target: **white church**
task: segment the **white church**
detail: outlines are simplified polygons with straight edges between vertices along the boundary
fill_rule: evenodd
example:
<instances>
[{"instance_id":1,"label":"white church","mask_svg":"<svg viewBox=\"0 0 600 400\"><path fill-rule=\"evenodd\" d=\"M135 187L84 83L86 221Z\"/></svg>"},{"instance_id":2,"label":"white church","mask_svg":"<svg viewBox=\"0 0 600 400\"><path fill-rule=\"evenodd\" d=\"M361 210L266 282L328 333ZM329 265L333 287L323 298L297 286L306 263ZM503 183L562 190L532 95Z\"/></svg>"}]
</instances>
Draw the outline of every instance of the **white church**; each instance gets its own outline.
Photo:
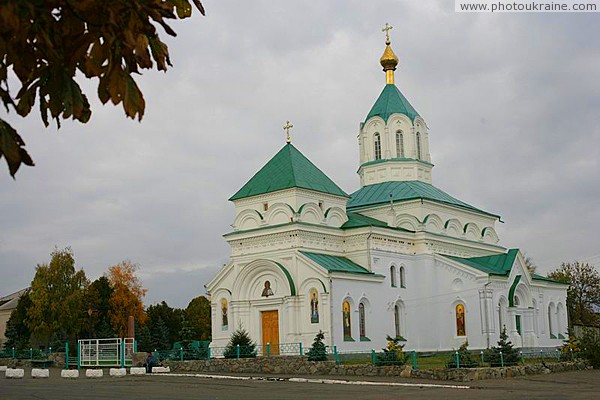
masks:
<instances>
[{"instance_id":1,"label":"white church","mask_svg":"<svg viewBox=\"0 0 600 400\"><path fill-rule=\"evenodd\" d=\"M258 344L302 343L308 348L318 332L323 330L326 343L342 351L368 351L385 347L387 335L403 337L406 350L433 351L457 348L468 339L470 349L477 349L495 345L503 328L517 347L558 347L567 334L566 294L567 286L528 272L521 250L501 247L495 228L500 216L465 203L432 185L432 165L427 124L395 85L393 76L399 61L390 46L389 29L386 24L386 47L380 61L386 76L386 84L358 131L360 189L348 195L290 142L288 125L288 142L240 189L229 199L236 206L233 231L224 235L232 250L230 260L206 287L211 299L212 315L212 347L226 346L233 332L243 327Z\"/></svg>"}]
</instances>

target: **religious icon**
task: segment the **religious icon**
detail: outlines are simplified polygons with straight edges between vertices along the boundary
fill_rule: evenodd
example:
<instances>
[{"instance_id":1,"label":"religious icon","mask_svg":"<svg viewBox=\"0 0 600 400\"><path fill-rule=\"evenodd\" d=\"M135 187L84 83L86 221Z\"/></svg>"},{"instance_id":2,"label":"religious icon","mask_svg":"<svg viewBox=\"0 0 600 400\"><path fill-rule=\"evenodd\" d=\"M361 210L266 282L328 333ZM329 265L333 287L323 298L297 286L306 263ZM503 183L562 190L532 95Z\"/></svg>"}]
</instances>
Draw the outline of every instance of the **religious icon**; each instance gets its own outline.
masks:
<instances>
[{"instance_id":1,"label":"religious icon","mask_svg":"<svg viewBox=\"0 0 600 400\"><path fill-rule=\"evenodd\" d=\"M222 325L225 329L228 325L228 304L227 300L223 298L221 301L222 321Z\"/></svg>"},{"instance_id":2,"label":"religious icon","mask_svg":"<svg viewBox=\"0 0 600 400\"><path fill-rule=\"evenodd\" d=\"M350 309L350 305L348 301L344 301L343 304L342 308L343 312L343 334L345 339L347 338L351 338L351 330Z\"/></svg>"},{"instance_id":3,"label":"religious icon","mask_svg":"<svg viewBox=\"0 0 600 400\"><path fill-rule=\"evenodd\" d=\"M457 336L466 336L465 319L465 312L464 305L459 303L456 307L456 330Z\"/></svg>"},{"instance_id":4,"label":"religious icon","mask_svg":"<svg viewBox=\"0 0 600 400\"><path fill-rule=\"evenodd\" d=\"M318 294L317 289L313 288L310 290L310 294L311 318L311 323L318 323L319 321L318 300Z\"/></svg>"},{"instance_id":5,"label":"religious icon","mask_svg":"<svg viewBox=\"0 0 600 400\"><path fill-rule=\"evenodd\" d=\"M270 283L267 279L264 284L264 288L261 295L262 297L266 297L273 296L274 294L271 288Z\"/></svg>"}]
</instances>

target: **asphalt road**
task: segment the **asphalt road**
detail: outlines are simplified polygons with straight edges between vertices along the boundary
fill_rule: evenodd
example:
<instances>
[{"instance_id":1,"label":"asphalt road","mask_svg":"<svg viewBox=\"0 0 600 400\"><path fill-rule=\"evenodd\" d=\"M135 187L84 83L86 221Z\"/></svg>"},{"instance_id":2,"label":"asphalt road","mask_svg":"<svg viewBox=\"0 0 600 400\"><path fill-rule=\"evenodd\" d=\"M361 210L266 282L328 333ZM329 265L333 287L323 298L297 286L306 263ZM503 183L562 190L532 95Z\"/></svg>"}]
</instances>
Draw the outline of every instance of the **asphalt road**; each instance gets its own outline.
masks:
<instances>
[{"instance_id":1,"label":"asphalt road","mask_svg":"<svg viewBox=\"0 0 600 400\"><path fill-rule=\"evenodd\" d=\"M25 399L47 399L51 400L80 399L133 399L137 400L166 399L241 399L245 400L294 399L357 399L476 399L481 400L506 399L600 399L600 371L580 371L498 380L493 380L465 383L460 382L430 381L396 378L356 377L351 379L359 381L462 385L470 386L470 389L392 386L327 384L321 383L299 383L287 381L212 379L191 377L152 376L91 379L83 377L75 380L61 379L59 370L53 368L50 379L32 379L28 370L25 378L20 380L8 380L0 372L0 400ZM347 380L351 378L310 376L306 378Z\"/></svg>"}]
</instances>

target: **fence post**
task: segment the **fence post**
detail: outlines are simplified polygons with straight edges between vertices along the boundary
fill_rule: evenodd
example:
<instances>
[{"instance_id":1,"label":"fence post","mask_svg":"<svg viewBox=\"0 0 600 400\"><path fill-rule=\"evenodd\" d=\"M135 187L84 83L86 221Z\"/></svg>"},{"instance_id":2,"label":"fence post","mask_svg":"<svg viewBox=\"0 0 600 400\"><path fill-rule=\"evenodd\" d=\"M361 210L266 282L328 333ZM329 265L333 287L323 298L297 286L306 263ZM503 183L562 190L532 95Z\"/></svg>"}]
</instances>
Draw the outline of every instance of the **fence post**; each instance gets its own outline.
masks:
<instances>
[{"instance_id":1,"label":"fence post","mask_svg":"<svg viewBox=\"0 0 600 400\"><path fill-rule=\"evenodd\" d=\"M50 345L49 349L48 354L52 354L52 348Z\"/></svg>"},{"instance_id":2,"label":"fence post","mask_svg":"<svg viewBox=\"0 0 600 400\"><path fill-rule=\"evenodd\" d=\"M499 354L500 354L501 366L502 367L504 367L504 360L502 351L500 351Z\"/></svg>"},{"instance_id":3,"label":"fence post","mask_svg":"<svg viewBox=\"0 0 600 400\"><path fill-rule=\"evenodd\" d=\"M572 362L574 358L573 355L573 350L572 348L568 349L570 350L570 356Z\"/></svg>"},{"instance_id":4,"label":"fence post","mask_svg":"<svg viewBox=\"0 0 600 400\"><path fill-rule=\"evenodd\" d=\"M371 351L371 358L372 366L375 366L376 364L376 358L375 351L373 348Z\"/></svg>"},{"instance_id":5,"label":"fence post","mask_svg":"<svg viewBox=\"0 0 600 400\"><path fill-rule=\"evenodd\" d=\"M521 361L523 365L525 364L524 359L523 351L520 351L520 353Z\"/></svg>"},{"instance_id":6,"label":"fence post","mask_svg":"<svg viewBox=\"0 0 600 400\"><path fill-rule=\"evenodd\" d=\"M414 350L411 352L411 356L413 364L413 370L416 371L417 369L417 358L416 353Z\"/></svg>"},{"instance_id":7,"label":"fence post","mask_svg":"<svg viewBox=\"0 0 600 400\"><path fill-rule=\"evenodd\" d=\"M211 348L209 347L207 347L207 360L210 360L211 358Z\"/></svg>"},{"instance_id":8,"label":"fence post","mask_svg":"<svg viewBox=\"0 0 600 400\"><path fill-rule=\"evenodd\" d=\"M300 355L302 358L303 354L303 345L301 341L299 344L299 349Z\"/></svg>"},{"instance_id":9,"label":"fence post","mask_svg":"<svg viewBox=\"0 0 600 400\"><path fill-rule=\"evenodd\" d=\"M133 348L133 352L136 353L137 353L137 349L138 341L134 339Z\"/></svg>"},{"instance_id":10,"label":"fence post","mask_svg":"<svg viewBox=\"0 0 600 400\"><path fill-rule=\"evenodd\" d=\"M33 356L32 358L33 355L32 348L29 349L30 355L30 360L32 360Z\"/></svg>"},{"instance_id":11,"label":"fence post","mask_svg":"<svg viewBox=\"0 0 600 400\"><path fill-rule=\"evenodd\" d=\"M77 347L77 369L80 370L81 364L81 346L78 340Z\"/></svg>"},{"instance_id":12,"label":"fence post","mask_svg":"<svg viewBox=\"0 0 600 400\"><path fill-rule=\"evenodd\" d=\"M68 370L69 368L69 345L68 340L65 344L65 369Z\"/></svg>"},{"instance_id":13,"label":"fence post","mask_svg":"<svg viewBox=\"0 0 600 400\"><path fill-rule=\"evenodd\" d=\"M334 347L334 358L336 365L339 365L339 358L337 350L337 346L336 345L332 346Z\"/></svg>"},{"instance_id":14,"label":"fence post","mask_svg":"<svg viewBox=\"0 0 600 400\"><path fill-rule=\"evenodd\" d=\"M482 351L480 353L481 361L482 367L484 363L484 352Z\"/></svg>"},{"instance_id":15,"label":"fence post","mask_svg":"<svg viewBox=\"0 0 600 400\"><path fill-rule=\"evenodd\" d=\"M240 357L240 346L239 343L236 347L236 354L238 360Z\"/></svg>"},{"instance_id":16,"label":"fence post","mask_svg":"<svg viewBox=\"0 0 600 400\"><path fill-rule=\"evenodd\" d=\"M125 368L125 340L123 339L121 339L121 344L120 348L121 352L120 356L121 360L121 368Z\"/></svg>"},{"instance_id":17,"label":"fence post","mask_svg":"<svg viewBox=\"0 0 600 400\"><path fill-rule=\"evenodd\" d=\"M543 352L543 350L540 350L540 356L542 363L544 361Z\"/></svg>"},{"instance_id":18,"label":"fence post","mask_svg":"<svg viewBox=\"0 0 600 400\"><path fill-rule=\"evenodd\" d=\"M560 360L560 353L559 349L556 349L557 360Z\"/></svg>"},{"instance_id":19,"label":"fence post","mask_svg":"<svg viewBox=\"0 0 600 400\"><path fill-rule=\"evenodd\" d=\"M15 359L15 349L16 348L12 347L12 358Z\"/></svg>"},{"instance_id":20,"label":"fence post","mask_svg":"<svg viewBox=\"0 0 600 400\"><path fill-rule=\"evenodd\" d=\"M456 364L456 368L460 368L460 357L458 351L455 352Z\"/></svg>"},{"instance_id":21,"label":"fence post","mask_svg":"<svg viewBox=\"0 0 600 400\"><path fill-rule=\"evenodd\" d=\"M180 348L180 361L183 361L184 359L184 350L182 345Z\"/></svg>"}]
</instances>

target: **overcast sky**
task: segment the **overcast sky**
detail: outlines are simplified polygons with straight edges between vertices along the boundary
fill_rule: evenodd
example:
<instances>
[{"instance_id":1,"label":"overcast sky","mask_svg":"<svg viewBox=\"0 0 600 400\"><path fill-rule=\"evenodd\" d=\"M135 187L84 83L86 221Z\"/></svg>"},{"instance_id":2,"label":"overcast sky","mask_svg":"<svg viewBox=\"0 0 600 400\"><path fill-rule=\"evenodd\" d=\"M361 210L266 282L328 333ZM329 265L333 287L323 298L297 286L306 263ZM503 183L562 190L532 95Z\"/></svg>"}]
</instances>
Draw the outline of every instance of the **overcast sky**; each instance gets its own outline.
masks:
<instances>
[{"instance_id":1,"label":"overcast sky","mask_svg":"<svg viewBox=\"0 0 600 400\"><path fill-rule=\"evenodd\" d=\"M520 248L533 258L543 275L564 261L581 260L600 265L600 164L600 14L457 14L451 0L370 1L348 0L314 2L203 0L207 13L173 25L179 37L167 40L174 67L167 72L146 72L137 79L147 101L143 122L127 120L121 107L99 105L95 82L80 81L92 102L93 114L89 124L65 122L61 129L44 128L35 110L26 120L0 110L0 115L20 131L37 166L21 168L13 182L2 159L0 163L0 296L28 286L38 263L48 262L53 248L71 246L78 264L92 280L102 275L108 267L126 259L139 263L142 282L149 289L145 304L166 300L171 306L185 307L228 259L231 250L221 236L231 230L234 206L226 200L286 143L282 127L287 118L293 122L292 141L300 150L349 194L359 188L357 130L386 83L378 60L384 48L383 24L391 23L392 47L400 59L395 83L429 124L434 185L463 201L501 216L505 222L497 226L502 246Z\"/></svg>"}]
</instances>

